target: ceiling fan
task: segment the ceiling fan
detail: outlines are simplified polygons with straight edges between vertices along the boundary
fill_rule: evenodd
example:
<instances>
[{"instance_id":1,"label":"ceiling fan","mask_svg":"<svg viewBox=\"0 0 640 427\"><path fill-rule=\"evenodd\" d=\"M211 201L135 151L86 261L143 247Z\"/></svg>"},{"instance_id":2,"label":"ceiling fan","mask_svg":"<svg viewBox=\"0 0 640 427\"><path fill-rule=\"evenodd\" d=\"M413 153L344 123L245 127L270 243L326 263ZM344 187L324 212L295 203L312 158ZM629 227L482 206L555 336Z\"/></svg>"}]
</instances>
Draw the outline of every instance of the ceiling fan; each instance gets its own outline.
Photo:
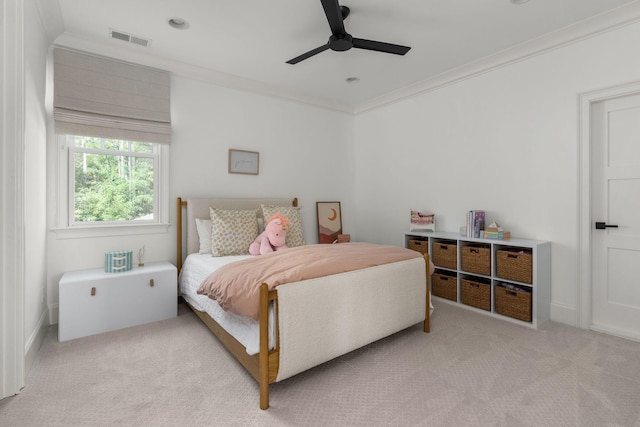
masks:
<instances>
[{"instance_id":1,"label":"ceiling fan","mask_svg":"<svg viewBox=\"0 0 640 427\"><path fill-rule=\"evenodd\" d=\"M296 64L328 49L336 51L345 51L354 48L364 49L381 52L400 55L404 55L412 48L404 46L382 42L356 38L347 33L344 26L344 21L350 13L350 9L346 6L340 6L337 0L321 0L332 34L326 44L309 51L286 62L292 64Z\"/></svg>"}]
</instances>

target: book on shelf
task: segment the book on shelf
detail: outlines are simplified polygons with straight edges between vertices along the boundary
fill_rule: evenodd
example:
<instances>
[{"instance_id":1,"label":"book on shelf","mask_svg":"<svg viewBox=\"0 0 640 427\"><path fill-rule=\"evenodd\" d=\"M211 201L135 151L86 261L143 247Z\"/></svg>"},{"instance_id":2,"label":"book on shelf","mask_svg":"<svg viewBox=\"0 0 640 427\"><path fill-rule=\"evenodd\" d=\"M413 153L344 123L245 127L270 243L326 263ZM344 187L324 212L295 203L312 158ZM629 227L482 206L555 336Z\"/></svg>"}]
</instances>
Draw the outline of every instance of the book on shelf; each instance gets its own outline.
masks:
<instances>
[{"instance_id":1,"label":"book on shelf","mask_svg":"<svg viewBox=\"0 0 640 427\"><path fill-rule=\"evenodd\" d=\"M487 228L484 232L484 238L487 239L505 240L509 240L510 238L510 232L499 230L496 228Z\"/></svg>"},{"instance_id":2,"label":"book on shelf","mask_svg":"<svg viewBox=\"0 0 640 427\"><path fill-rule=\"evenodd\" d=\"M483 236L485 221L485 211L481 210L471 210L467 212L467 224L466 231L467 229L466 237L480 238L484 237Z\"/></svg>"}]
</instances>

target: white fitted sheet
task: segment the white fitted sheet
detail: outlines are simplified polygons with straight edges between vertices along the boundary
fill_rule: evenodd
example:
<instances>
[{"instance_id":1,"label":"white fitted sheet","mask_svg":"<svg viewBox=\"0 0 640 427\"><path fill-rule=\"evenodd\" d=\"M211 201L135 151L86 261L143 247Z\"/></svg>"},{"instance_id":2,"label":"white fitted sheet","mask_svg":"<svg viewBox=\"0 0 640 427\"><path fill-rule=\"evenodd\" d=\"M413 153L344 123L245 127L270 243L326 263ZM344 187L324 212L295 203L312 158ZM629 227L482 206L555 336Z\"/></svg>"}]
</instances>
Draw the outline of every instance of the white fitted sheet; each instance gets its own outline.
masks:
<instances>
[{"instance_id":1,"label":"white fitted sheet","mask_svg":"<svg viewBox=\"0 0 640 427\"><path fill-rule=\"evenodd\" d=\"M179 283L180 295L195 309L205 312L245 347L248 354L259 354L259 323L248 317L237 315L223 310L216 301L206 296L197 294L197 290L204 279L215 270L226 264L251 257L251 255L246 255L214 257L209 254L192 253L187 257L180 272ZM269 318L269 335L270 349L274 349L275 333L273 307L271 307Z\"/></svg>"}]
</instances>

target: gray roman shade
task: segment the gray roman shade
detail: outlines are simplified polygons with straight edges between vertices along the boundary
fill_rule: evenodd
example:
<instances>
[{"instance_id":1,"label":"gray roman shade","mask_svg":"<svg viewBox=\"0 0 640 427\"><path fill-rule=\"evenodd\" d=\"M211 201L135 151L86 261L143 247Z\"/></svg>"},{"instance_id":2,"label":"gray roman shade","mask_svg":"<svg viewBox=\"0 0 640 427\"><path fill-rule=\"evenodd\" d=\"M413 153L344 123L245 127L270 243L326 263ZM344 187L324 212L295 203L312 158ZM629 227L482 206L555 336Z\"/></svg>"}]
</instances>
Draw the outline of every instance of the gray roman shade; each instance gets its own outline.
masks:
<instances>
[{"instance_id":1,"label":"gray roman shade","mask_svg":"<svg viewBox=\"0 0 640 427\"><path fill-rule=\"evenodd\" d=\"M57 48L54 51L54 116L56 127L56 133L161 143L169 143L171 139L170 98L170 75L166 72L105 58Z\"/></svg>"}]
</instances>

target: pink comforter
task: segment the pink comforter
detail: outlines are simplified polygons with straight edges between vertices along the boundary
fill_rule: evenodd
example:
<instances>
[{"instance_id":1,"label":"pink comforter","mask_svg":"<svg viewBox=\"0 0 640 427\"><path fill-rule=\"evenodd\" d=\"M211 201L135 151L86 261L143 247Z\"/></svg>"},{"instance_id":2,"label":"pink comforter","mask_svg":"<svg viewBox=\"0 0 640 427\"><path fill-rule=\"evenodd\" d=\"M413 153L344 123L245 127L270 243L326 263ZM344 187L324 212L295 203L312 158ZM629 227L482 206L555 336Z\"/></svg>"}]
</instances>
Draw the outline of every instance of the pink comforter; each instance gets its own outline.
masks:
<instances>
[{"instance_id":1,"label":"pink comforter","mask_svg":"<svg viewBox=\"0 0 640 427\"><path fill-rule=\"evenodd\" d=\"M415 251L399 247L364 243L343 243L309 245L286 249L227 264L209 275L202 283L197 292L217 301L224 310L258 319L259 313L259 286L263 283L267 283L270 290L281 284L295 282L345 272L421 257L422 255Z\"/></svg>"}]
</instances>

